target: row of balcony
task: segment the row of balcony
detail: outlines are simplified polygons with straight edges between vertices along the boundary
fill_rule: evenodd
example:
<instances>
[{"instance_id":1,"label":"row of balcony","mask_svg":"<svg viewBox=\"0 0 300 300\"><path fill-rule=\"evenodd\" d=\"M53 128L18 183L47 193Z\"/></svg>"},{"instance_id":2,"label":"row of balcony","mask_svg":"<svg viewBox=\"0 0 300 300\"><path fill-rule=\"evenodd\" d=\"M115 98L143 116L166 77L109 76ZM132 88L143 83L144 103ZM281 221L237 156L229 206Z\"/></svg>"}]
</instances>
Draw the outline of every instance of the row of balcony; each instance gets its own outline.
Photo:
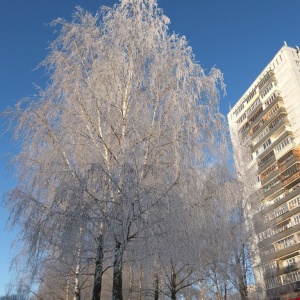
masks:
<instances>
[{"instance_id":1,"label":"row of balcony","mask_svg":"<svg viewBox=\"0 0 300 300\"><path fill-rule=\"evenodd\" d=\"M267 229L258 234L259 241L259 247L263 247L269 244L274 243L279 240L283 238L287 235L291 234L299 230L300 230L300 209L295 209L292 216L289 217L282 222ZM289 205L284 205L286 206L282 208L283 213L289 211L288 206ZM274 213L272 217L276 218L276 213ZM300 205L300 197L298 201Z\"/></svg>"},{"instance_id":2,"label":"row of balcony","mask_svg":"<svg viewBox=\"0 0 300 300\"><path fill-rule=\"evenodd\" d=\"M271 70L267 72L267 73L260 81L252 90L244 100L234 112L233 114L237 117L244 109L247 104L252 101L260 95L263 98L268 92L268 87L271 83L272 84L276 85L277 82L273 71ZM253 109L253 103L247 111L246 110L247 116Z\"/></svg>"},{"instance_id":3,"label":"row of balcony","mask_svg":"<svg viewBox=\"0 0 300 300\"><path fill-rule=\"evenodd\" d=\"M260 248L261 258L262 262L264 263L270 261L275 260L281 257L289 255L289 254L299 250L300 238L300 231L298 231L281 239L263 248ZM294 231L300 229L300 225L298 223L293 229L288 231L290 232L286 232L285 235L289 233L294 230Z\"/></svg>"},{"instance_id":4,"label":"row of balcony","mask_svg":"<svg viewBox=\"0 0 300 300\"><path fill-rule=\"evenodd\" d=\"M269 86L270 92L272 89L272 95L264 102L266 103L262 103L261 99L265 97L262 96L255 101L252 105L237 121L239 132L241 136L245 135L248 131L251 131L251 134L255 132L259 127L255 127L256 125L260 120L260 116L264 111L264 115L270 110L274 103L279 102L277 101L282 101L282 99L279 95L279 91L274 89L276 87L275 83L271 83ZM266 119L263 120L266 121Z\"/></svg>"},{"instance_id":5,"label":"row of balcony","mask_svg":"<svg viewBox=\"0 0 300 300\"><path fill-rule=\"evenodd\" d=\"M275 277L276 276L296 271L300 269L300 258L299 251L297 251L285 257L281 258L280 259L271 261L263 265L263 269L265 278Z\"/></svg>"}]
</instances>

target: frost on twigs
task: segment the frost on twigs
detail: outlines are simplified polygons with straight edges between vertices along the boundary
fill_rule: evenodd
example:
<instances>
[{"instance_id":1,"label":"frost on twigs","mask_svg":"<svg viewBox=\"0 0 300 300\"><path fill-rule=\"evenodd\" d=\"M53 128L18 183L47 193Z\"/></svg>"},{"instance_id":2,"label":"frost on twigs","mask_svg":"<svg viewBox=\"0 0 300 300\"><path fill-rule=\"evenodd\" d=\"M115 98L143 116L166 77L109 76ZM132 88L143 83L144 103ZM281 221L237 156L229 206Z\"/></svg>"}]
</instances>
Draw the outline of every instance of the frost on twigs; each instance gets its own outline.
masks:
<instances>
[{"instance_id":1,"label":"frost on twigs","mask_svg":"<svg viewBox=\"0 0 300 300\"><path fill-rule=\"evenodd\" d=\"M112 275L112 299L122 299L122 277L124 264L134 261L135 265L142 261L140 248L144 249L145 242L151 245L148 259L153 260L158 253L156 240L167 234L163 224L173 210L180 213L180 208L198 195L201 202L202 175L207 164L213 164L225 150L224 120L218 109L219 101L218 84L224 87L222 73L215 68L207 75L195 61L191 48L184 37L168 33L169 20L158 7L155 0L125 0L111 8L104 8L95 15L80 8L76 9L71 22L59 18L51 24L59 27L59 36L50 46L49 53L43 63L49 74L48 88L40 91L39 99L34 99L24 108L20 107L11 114L18 121L15 128L22 145L21 150L14 160L17 171L17 184L10 194L7 204L12 213L12 219L21 226L21 236L24 246L23 253L27 259L24 263L32 278L40 281L42 294L52 290L41 278L53 278L49 282L55 282L55 273L61 280L63 286L55 291L61 295L75 295L77 299L87 286L93 286L93 299L99 299L104 274Z\"/></svg>"}]
</instances>

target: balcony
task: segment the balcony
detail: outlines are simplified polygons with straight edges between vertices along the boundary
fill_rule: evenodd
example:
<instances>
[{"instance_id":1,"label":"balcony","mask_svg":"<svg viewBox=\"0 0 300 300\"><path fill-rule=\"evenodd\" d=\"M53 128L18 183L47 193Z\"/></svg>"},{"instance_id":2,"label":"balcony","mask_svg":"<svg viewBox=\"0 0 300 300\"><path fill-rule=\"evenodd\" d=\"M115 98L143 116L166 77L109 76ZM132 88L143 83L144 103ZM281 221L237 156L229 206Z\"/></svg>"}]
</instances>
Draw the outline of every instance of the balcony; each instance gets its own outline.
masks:
<instances>
[{"instance_id":1,"label":"balcony","mask_svg":"<svg viewBox=\"0 0 300 300\"><path fill-rule=\"evenodd\" d=\"M274 70L273 72L272 70L268 72L261 80L258 84L258 87L261 94L265 89L265 88L273 82L276 82L276 78L274 74Z\"/></svg>"},{"instance_id":2,"label":"balcony","mask_svg":"<svg viewBox=\"0 0 300 300\"><path fill-rule=\"evenodd\" d=\"M275 251L271 253L265 254L262 252L265 250L261 249L261 259L262 263L265 263L269 261L277 259L283 256L286 256L293 252L295 252L299 250L299 243L295 243L295 244L289 246L285 248Z\"/></svg>"},{"instance_id":3,"label":"balcony","mask_svg":"<svg viewBox=\"0 0 300 300\"><path fill-rule=\"evenodd\" d=\"M284 188L285 187L289 185L295 181L296 180L300 179L300 170L297 171L293 174L288 177L284 177L282 180ZM280 175L281 177L283 176L281 175Z\"/></svg>"},{"instance_id":4,"label":"balcony","mask_svg":"<svg viewBox=\"0 0 300 300\"><path fill-rule=\"evenodd\" d=\"M258 243L258 247L261 248L266 247L266 246L276 242L277 241L282 239L286 236L288 236L297 232L300 231L300 224L297 224L292 226L290 222L288 225L287 223L285 228L276 227L275 225L274 230L275 234L263 240ZM283 248L276 251L277 252L285 249L291 247L289 246L284 248ZM289 219L290 218L286 219L289 220Z\"/></svg>"},{"instance_id":5,"label":"balcony","mask_svg":"<svg viewBox=\"0 0 300 300\"><path fill-rule=\"evenodd\" d=\"M273 150L270 151L270 152L263 157L257 159L259 168L258 171L259 175L261 173L270 166L276 161L275 154Z\"/></svg>"},{"instance_id":6,"label":"balcony","mask_svg":"<svg viewBox=\"0 0 300 300\"><path fill-rule=\"evenodd\" d=\"M298 281L288 285L281 285L276 287L268 288L267 289L267 294L270 299L276 299L276 298L279 299L278 295L283 295L287 296L288 294L291 295L287 298L283 298L289 300L300 300L300 297L295 295L293 291L299 291L300 289L300 281ZM276 295L275 298L274 298L274 295Z\"/></svg>"},{"instance_id":7,"label":"balcony","mask_svg":"<svg viewBox=\"0 0 300 300\"><path fill-rule=\"evenodd\" d=\"M280 173L278 169L275 169L275 170L271 172L266 176L262 176L262 175L264 172L261 174L261 185L264 186L267 182L272 180L273 179L277 176L281 174Z\"/></svg>"},{"instance_id":8,"label":"balcony","mask_svg":"<svg viewBox=\"0 0 300 300\"><path fill-rule=\"evenodd\" d=\"M251 151L254 152L269 138L271 137L274 138L278 137L284 131L291 131L288 129L290 129L288 125L287 127L288 121L289 123L288 119L283 117L281 120L279 120L277 124L271 128L270 129L270 125L268 125L264 127L266 129L263 131L261 131L261 139L256 143L252 145L251 146ZM260 138L260 134L256 137Z\"/></svg>"},{"instance_id":9,"label":"balcony","mask_svg":"<svg viewBox=\"0 0 300 300\"><path fill-rule=\"evenodd\" d=\"M291 150L283 156L278 160L278 165L280 172L283 172L285 170L295 162L298 161L300 161L300 147L298 147L296 148Z\"/></svg>"}]
</instances>

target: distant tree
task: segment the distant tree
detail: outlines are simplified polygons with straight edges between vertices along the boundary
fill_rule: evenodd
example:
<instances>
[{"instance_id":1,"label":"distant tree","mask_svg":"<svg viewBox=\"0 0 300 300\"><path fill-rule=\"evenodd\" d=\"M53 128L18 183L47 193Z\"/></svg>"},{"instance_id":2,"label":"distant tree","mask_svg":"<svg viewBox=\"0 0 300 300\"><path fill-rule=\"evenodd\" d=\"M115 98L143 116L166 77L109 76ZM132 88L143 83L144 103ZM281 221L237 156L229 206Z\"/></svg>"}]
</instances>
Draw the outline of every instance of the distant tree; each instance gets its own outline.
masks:
<instances>
[{"instance_id":1,"label":"distant tree","mask_svg":"<svg viewBox=\"0 0 300 300\"><path fill-rule=\"evenodd\" d=\"M24 295L16 294L7 294L3 296L0 296L0 300L27 300L27 299Z\"/></svg>"}]
</instances>

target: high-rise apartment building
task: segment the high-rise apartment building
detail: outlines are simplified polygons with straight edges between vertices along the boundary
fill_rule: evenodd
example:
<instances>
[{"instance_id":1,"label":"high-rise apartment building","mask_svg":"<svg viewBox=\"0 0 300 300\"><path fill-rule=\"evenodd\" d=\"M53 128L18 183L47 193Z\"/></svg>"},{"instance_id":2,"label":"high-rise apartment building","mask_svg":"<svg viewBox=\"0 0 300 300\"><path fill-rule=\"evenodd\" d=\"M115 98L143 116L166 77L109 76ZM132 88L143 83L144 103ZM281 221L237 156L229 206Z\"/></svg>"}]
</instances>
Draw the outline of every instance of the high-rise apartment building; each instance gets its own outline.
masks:
<instances>
[{"instance_id":1,"label":"high-rise apartment building","mask_svg":"<svg viewBox=\"0 0 300 300\"><path fill-rule=\"evenodd\" d=\"M247 212L253 222L256 233L252 247L252 255L256 262L255 268L260 269L263 276L266 290L266 299L300 299L300 52L298 47L292 48L285 44L250 86L244 94L230 111L228 117L238 173L249 177L244 180L251 183L251 188L246 191L245 197Z\"/></svg>"}]
</instances>

